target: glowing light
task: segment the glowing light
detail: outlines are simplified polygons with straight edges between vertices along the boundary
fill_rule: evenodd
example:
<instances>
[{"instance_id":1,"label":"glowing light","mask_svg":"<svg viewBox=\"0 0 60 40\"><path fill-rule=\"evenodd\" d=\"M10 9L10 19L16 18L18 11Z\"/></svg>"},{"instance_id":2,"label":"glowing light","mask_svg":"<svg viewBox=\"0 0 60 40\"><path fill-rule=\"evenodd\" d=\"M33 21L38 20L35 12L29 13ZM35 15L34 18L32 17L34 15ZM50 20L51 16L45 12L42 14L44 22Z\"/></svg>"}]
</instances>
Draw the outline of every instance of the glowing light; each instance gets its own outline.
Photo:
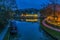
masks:
<instances>
[{"instance_id":1,"label":"glowing light","mask_svg":"<svg viewBox=\"0 0 60 40\"><path fill-rule=\"evenodd\" d=\"M21 14L21 17L26 17L26 19L25 20L29 22L37 22L39 20L37 19L38 18L38 14ZM27 19L27 18L32 17L30 19ZM32 19L33 18L33 19ZM24 20L24 19L23 19Z\"/></svg>"},{"instance_id":2,"label":"glowing light","mask_svg":"<svg viewBox=\"0 0 60 40\"><path fill-rule=\"evenodd\" d=\"M37 22L39 20L37 19L26 19L26 21L33 22Z\"/></svg>"},{"instance_id":3,"label":"glowing light","mask_svg":"<svg viewBox=\"0 0 60 40\"><path fill-rule=\"evenodd\" d=\"M49 15L46 19L47 22L54 25L59 26L60 26L60 19L59 15L57 19L57 17L50 16Z\"/></svg>"},{"instance_id":4,"label":"glowing light","mask_svg":"<svg viewBox=\"0 0 60 40\"><path fill-rule=\"evenodd\" d=\"M33 17L38 17L38 14L21 14L21 16L33 16L31 17L35 16Z\"/></svg>"}]
</instances>

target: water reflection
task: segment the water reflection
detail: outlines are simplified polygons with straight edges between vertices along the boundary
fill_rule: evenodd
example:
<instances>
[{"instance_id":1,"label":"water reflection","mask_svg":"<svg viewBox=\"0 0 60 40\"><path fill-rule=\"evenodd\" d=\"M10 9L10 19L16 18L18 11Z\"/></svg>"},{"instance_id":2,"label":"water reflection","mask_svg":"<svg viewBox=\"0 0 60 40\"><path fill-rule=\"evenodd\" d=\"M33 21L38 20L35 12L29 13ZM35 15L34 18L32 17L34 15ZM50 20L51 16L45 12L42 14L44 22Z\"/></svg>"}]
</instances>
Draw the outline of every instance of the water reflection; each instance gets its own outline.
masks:
<instances>
[{"instance_id":1,"label":"water reflection","mask_svg":"<svg viewBox=\"0 0 60 40\"><path fill-rule=\"evenodd\" d=\"M25 22L15 21L17 26L18 32L18 37L13 40L53 40L48 34L47 35L43 29L41 29L40 24L39 22L31 23L33 22ZM40 27L40 31L39 29Z\"/></svg>"}]
</instances>

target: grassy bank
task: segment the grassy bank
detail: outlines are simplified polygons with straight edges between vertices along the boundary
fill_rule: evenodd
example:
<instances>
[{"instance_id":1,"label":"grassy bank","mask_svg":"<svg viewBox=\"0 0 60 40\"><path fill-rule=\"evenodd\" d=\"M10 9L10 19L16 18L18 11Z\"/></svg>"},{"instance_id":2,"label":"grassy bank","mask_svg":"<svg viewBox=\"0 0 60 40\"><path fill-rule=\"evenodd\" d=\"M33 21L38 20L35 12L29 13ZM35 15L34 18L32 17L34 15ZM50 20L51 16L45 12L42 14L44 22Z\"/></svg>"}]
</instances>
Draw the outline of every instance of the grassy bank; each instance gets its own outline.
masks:
<instances>
[{"instance_id":1,"label":"grassy bank","mask_svg":"<svg viewBox=\"0 0 60 40\"><path fill-rule=\"evenodd\" d=\"M3 40L9 40L9 28L8 30Z\"/></svg>"},{"instance_id":2,"label":"grassy bank","mask_svg":"<svg viewBox=\"0 0 60 40\"><path fill-rule=\"evenodd\" d=\"M0 28L0 33L4 30L5 26L4 28Z\"/></svg>"},{"instance_id":3,"label":"grassy bank","mask_svg":"<svg viewBox=\"0 0 60 40\"><path fill-rule=\"evenodd\" d=\"M41 28L42 28L51 35L59 40L60 40L60 32L58 32L54 30L52 30L46 27L42 24L42 20L43 20L41 17L40 24Z\"/></svg>"},{"instance_id":4,"label":"grassy bank","mask_svg":"<svg viewBox=\"0 0 60 40\"><path fill-rule=\"evenodd\" d=\"M0 33L4 30L6 25L4 23L4 25L0 23Z\"/></svg>"}]
</instances>

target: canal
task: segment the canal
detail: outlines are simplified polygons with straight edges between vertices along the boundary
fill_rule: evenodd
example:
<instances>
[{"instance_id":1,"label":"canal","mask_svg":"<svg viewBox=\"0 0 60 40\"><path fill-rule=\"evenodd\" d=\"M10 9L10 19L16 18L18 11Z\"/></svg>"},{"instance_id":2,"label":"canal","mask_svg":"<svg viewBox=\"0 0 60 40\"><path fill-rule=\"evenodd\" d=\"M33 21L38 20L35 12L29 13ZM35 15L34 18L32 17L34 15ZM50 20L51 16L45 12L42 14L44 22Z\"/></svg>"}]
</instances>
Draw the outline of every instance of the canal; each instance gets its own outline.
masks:
<instances>
[{"instance_id":1,"label":"canal","mask_svg":"<svg viewBox=\"0 0 60 40\"><path fill-rule=\"evenodd\" d=\"M18 37L14 38L8 37L12 40L55 40L50 36L40 27L40 23L38 22L33 22L35 23L31 22L27 22L15 21L16 22L16 26L18 30Z\"/></svg>"}]
</instances>

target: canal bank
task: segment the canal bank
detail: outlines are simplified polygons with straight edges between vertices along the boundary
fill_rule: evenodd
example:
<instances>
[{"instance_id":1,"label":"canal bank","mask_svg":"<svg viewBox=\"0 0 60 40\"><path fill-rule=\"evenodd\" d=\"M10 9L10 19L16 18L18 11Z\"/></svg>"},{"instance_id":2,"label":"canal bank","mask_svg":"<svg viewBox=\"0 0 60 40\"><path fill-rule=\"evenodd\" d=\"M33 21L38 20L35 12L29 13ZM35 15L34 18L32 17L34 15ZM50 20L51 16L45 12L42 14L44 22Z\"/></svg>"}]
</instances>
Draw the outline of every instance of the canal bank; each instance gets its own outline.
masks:
<instances>
[{"instance_id":1,"label":"canal bank","mask_svg":"<svg viewBox=\"0 0 60 40\"><path fill-rule=\"evenodd\" d=\"M4 38L7 32L9 27L7 26L9 26L8 24L0 34L0 40L4 40Z\"/></svg>"},{"instance_id":2,"label":"canal bank","mask_svg":"<svg viewBox=\"0 0 60 40\"><path fill-rule=\"evenodd\" d=\"M53 30L47 27L42 23L44 19L41 18L40 23L42 28L50 35L57 40L60 40L60 32Z\"/></svg>"}]
</instances>

